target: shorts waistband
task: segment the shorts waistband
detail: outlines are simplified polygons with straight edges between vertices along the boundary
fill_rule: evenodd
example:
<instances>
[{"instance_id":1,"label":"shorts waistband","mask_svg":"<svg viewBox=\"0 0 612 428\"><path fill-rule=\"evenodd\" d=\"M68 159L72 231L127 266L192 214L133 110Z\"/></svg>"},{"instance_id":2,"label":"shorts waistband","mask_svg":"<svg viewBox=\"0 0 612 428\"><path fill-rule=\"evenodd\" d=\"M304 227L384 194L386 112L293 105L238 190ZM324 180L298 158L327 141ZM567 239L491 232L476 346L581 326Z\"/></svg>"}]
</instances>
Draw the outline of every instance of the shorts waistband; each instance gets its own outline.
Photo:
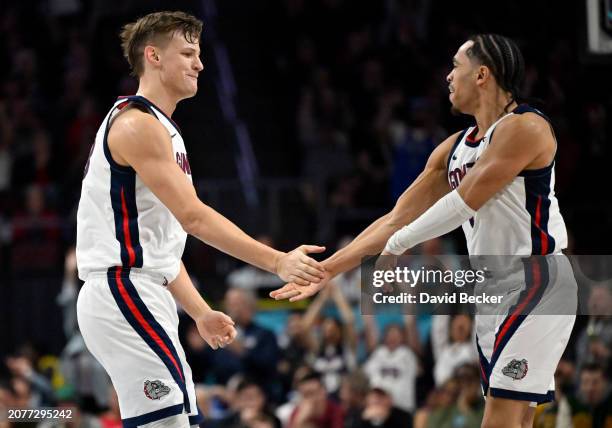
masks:
<instances>
[{"instance_id":1,"label":"shorts waistband","mask_svg":"<svg viewBox=\"0 0 612 428\"><path fill-rule=\"evenodd\" d=\"M160 285L167 286L169 282L166 276L158 273L144 270L140 268L122 268L120 275L122 277L128 277L132 278L137 277L143 277L151 280L155 283ZM85 280L96 278L107 278L109 274L109 270L115 268L110 268L106 270L90 271Z\"/></svg>"}]
</instances>

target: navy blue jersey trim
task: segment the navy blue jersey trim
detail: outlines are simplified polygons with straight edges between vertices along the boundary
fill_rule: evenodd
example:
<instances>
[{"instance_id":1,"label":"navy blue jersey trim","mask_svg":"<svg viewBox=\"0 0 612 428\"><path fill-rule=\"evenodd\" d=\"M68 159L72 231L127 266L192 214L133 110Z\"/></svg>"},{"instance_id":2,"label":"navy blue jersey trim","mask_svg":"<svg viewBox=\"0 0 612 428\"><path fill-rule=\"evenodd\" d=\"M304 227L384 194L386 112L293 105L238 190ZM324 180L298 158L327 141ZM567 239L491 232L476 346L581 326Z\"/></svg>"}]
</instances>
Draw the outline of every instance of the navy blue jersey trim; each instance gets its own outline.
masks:
<instances>
[{"instance_id":1,"label":"navy blue jersey trim","mask_svg":"<svg viewBox=\"0 0 612 428\"><path fill-rule=\"evenodd\" d=\"M182 133L177 124L157 106L152 102L146 98L140 95L132 95L134 96L125 97L127 100L140 102L146 105L146 107L150 109L153 108L163 115L174 127L182 136ZM154 115L157 117L157 114Z\"/></svg>"},{"instance_id":2,"label":"navy blue jersey trim","mask_svg":"<svg viewBox=\"0 0 612 428\"><path fill-rule=\"evenodd\" d=\"M110 129L112 118L113 111L119 107L115 106L111 110L108 115L105 129L103 139L103 150L106 158L112 170L122 173L134 173L134 169L130 166L126 166L118 164L112 157L108 144L108 134Z\"/></svg>"},{"instance_id":3,"label":"navy blue jersey trim","mask_svg":"<svg viewBox=\"0 0 612 428\"><path fill-rule=\"evenodd\" d=\"M125 270L115 267L111 267L108 271L107 276L110 289L117 304L125 318L134 329L162 361L169 371L172 377L183 393L185 410L190 413L190 404L186 386L182 364L177 352L171 340L163 328L154 317L140 297L135 287L129 277L129 269ZM157 334L176 362L179 370L175 366L170 358L156 341L145 329L138 321L121 294L116 276L118 269L122 284L130 298L142 316L153 330Z\"/></svg>"},{"instance_id":4,"label":"navy blue jersey trim","mask_svg":"<svg viewBox=\"0 0 612 428\"><path fill-rule=\"evenodd\" d=\"M489 376L507 344L531 311L535 308L540 301L549 283L549 272L547 260L538 256L522 259L525 275L526 288L522 290L516 303L509 309L508 314L499 327L498 331L495 335L494 349L489 366L489 370L487 374ZM499 338L502 333L503 337Z\"/></svg>"},{"instance_id":5,"label":"navy blue jersey trim","mask_svg":"<svg viewBox=\"0 0 612 428\"><path fill-rule=\"evenodd\" d=\"M124 428L136 428L145 424L157 421L166 418L180 414L183 412L183 404L178 404L164 408L137 416L128 418L122 419L122 423Z\"/></svg>"},{"instance_id":6,"label":"navy blue jersey trim","mask_svg":"<svg viewBox=\"0 0 612 428\"><path fill-rule=\"evenodd\" d=\"M554 391L549 391L545 394L531 393L527 392L513 391L505 389L495 388L490 388L490 395L494 397L501 398L524 401L535 402L539 404L554 401L555 396Z\"/></svg>"},{"instance_id":7,"label":"navy blue jersey trim","mask_svg":"<svg viewBox=\"0 0 612 428\"><path fill-rule=\"evenodd\" d=\"M460 132L451 149L448 155L446 169L447 167L447 177L449 174L450 170L449 170L452 157L457 147L460 143L463 137L467 131L467 129L465 129Z\"/></svg>"},{"instance_id":8,"label":"navy blue jersey trim","mask_svg":"<svg viewBox=\"0 0 612 428\"><path fill-rule=\"evenodd\" d=\"M476 334L476 342L481 372L480 375L481 379L481 383L484 391L488 387L490 375L490 365L483 352L480 346L478 337Z\"/></svg>"},{"instance_id":9,"label":"navy blue jersey trim","mask_svg":"<svg viewBox=\"0 0 612 428\"><path fill-rule=\"evenodd\" d=\"M138 211L136 203L136 191L135 187L136 177L136 173L122 173L111 168L110 181L110 197L114 215L115 230L116 238L120 245L120 254L123 267L143 267L143 249L139 240ZM129 241L126 236L125 230L126 212L129 236ZM124 210L124 202L125 204L125 213Z\"/></svg>"},{"instance_id":10,"label":"navy blue jersey trim","mask_svg":"<svg viewBox=\"0 0 612 428\"><path fill-rule=\"evenodd\" d=\"M191 426L200 424L204 421L204 417L202 412L200 408L198 406L197 408L198 412L197 415L189 416L189 423Z\"/></svg>"},{"instance_id":11,"label":"navy blue jersey trim","mask_svg":"<svg viewBox=\"0 0 612 428\"><path fill-rule=\"evenodd\" d=\"M552 167L547 171L531 174L524 176L524 182L526 198L525 203L525 208L530 215L531 221L531 230L532 254L544 255L553 253L556 245L556 240L548 233L548 225L550 214L551 201L549 197L551 190L550 184L551 182Z\"/></svg>"},{"instance_id":12,"label":"navy blue jersey trim","mask_svg":"<svg viewBox=\"0 0 612 428\"><path fill-rule=\"evenodd\" d=\"M537 169L525 170L521 171L518 175L518 176L525 177L538 177L550 174L554 166L555 162L553 159L553 162L549 165L545 167Z\"/></svg>"}]
</instances>

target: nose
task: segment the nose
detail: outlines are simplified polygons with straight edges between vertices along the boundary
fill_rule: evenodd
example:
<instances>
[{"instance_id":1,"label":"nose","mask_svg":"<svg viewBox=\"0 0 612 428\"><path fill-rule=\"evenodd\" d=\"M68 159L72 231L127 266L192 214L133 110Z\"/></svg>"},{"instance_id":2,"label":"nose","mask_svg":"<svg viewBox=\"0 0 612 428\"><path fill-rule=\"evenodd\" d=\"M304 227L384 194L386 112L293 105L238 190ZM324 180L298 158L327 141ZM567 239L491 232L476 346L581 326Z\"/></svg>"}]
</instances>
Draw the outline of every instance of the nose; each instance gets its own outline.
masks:
<instances>
[{"instance_id":1,"label":"nose","mask_svg":"<svg viewBox=\"0 0 612 428\"><path fill-rule=\"evenodd\" d=\"M452 71L447 75L446 80L449 84L450 83L452 82L452 76L453 72Z\"/></svg>"},{"instance_id":2,"label":"nose","mask_svg":"<svg viewBox=\"0 0 612 428\"><path fill-rule=\"evenodd\" d=\"M204 67L202 62L199 56L197 57L196 58L195 67L194 67L198 72L202 71Z\"/></svg>"}]
</instances>

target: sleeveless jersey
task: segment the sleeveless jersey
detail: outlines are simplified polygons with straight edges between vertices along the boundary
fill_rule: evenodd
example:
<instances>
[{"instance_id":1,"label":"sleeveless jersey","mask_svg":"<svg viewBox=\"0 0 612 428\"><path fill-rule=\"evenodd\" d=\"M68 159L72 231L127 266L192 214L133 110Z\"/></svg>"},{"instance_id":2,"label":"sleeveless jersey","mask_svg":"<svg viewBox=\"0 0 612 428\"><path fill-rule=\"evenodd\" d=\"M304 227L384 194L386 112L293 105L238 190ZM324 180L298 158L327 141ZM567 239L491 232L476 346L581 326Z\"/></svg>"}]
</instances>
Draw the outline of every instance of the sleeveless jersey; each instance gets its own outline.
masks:
<instances>
[{"instance_id":1,"label":"sleeveless jersey","mask_svg":"<svg viewBox=\"0 0 612 428\"><path fill-rule=\"evenodd\" d=\"M146 98L136 95L119 98L105 117L97 133L85 171L77 215L77 241L76 250L79 278L85 281L90 272L105 271L111 267L118 266L162 276L168 281L172 281L178 274L187 235L181 225L170 211L143 183L133 168L120 165L112 159L107 139L112 119L123 108L131 103L144 108L161 122L171 137L173 153L187 180L192 181L191 172L184 143L180 131L174 122Z\"/></svg>"},{"instance_id":2,"label":"sleeveless jersey","mask_svg":"<svg viewBox=\"0 0 612 428\"><path fill-rule=\"evenodd\" d=\"M540 169L523 171L479 209L472 219L463 224L469 255L535 255L550 254L558 252L567 247L567 232L554 191L555 176L554 161L548 166ZM480 141L473 138L478 131L476 127L470 127L460 134L450 152L447 164L448 181L452 189L457 188L462 178L467 174L490 144L496 144L491 139L497 125L512 114L535 113L542 117L550 123L547 117L538 110L522 103L515 110L501 118L490 127Z\"/></svg>"}]
</instances>

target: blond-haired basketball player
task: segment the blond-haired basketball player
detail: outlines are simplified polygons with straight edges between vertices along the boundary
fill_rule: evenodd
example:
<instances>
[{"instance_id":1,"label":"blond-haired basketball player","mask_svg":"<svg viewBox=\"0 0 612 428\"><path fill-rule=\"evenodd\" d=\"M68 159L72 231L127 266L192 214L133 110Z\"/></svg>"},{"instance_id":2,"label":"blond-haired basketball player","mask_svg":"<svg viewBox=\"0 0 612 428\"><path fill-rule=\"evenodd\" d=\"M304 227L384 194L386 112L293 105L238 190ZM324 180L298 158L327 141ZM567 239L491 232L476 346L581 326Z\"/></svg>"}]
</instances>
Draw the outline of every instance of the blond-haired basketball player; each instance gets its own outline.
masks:
<instances>
[{"instance_id":1,"label":"blond-haired basketball player","mask_svg":"<svg viewBox=\"0 0 612 428\"><path fill-rule=\"evenodd\" d=\"M77 219L77 255L79 275L85 282L78 299L78 322L87 346L108 372L118 395L124 427L147 426L184 427L199 421L191 372L178 338L178 319L175 300L179 302L193 319L202 337L214 348L228 344L236 335L232 320L225 314L212 310L194 288L181 260L187 233L222 251L290 281L306 285L323 277L321 266L305 254L324 250L315 246L302 246L289 253L280 252L257 242L224 217L200 201L192 184L191 170L180 129L171 118L178 102L197 94L199 72L203 71L199 43L202 24L197 18L181 12L160 12L147 15L124 27L121 35L124 54L139 80L138 95L119 98L104 119L98 132L86 167Z\"/></svg>"}]
</instances>

